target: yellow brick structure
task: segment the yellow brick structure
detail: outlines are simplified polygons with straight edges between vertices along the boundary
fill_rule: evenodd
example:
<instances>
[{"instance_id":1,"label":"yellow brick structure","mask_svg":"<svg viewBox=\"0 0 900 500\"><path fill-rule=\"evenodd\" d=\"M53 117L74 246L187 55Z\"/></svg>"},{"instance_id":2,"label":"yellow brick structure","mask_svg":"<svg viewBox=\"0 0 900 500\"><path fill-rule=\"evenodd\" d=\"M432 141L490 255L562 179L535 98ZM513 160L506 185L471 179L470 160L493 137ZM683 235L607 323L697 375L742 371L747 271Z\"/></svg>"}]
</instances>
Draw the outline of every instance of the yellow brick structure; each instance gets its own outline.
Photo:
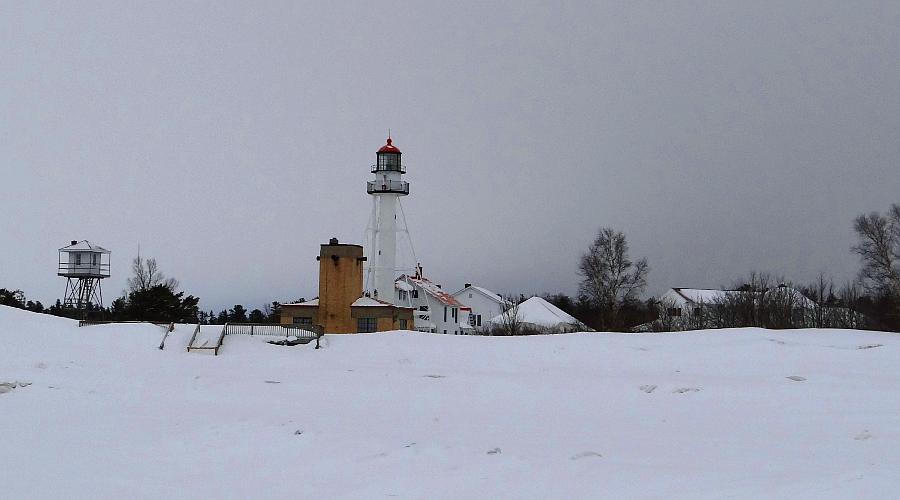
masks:
<instances>
[{"instance_id":1,"label":"yellow brick structure","mask_svg":"<svg viewBox=\"0 0 900 500\"><path fill-rule=\"evenodd\" d=\"M384 331L413 328L413 309L400 307L363 296L363 262L367 261L363 254L363 247L355 244L340 244L336 238L332 238L328 244L322 244L318 258L319 264L319 299L304 303L282 304L281 324L314 325L321 325L326 334Z\"/></svg>"}]
</instances>

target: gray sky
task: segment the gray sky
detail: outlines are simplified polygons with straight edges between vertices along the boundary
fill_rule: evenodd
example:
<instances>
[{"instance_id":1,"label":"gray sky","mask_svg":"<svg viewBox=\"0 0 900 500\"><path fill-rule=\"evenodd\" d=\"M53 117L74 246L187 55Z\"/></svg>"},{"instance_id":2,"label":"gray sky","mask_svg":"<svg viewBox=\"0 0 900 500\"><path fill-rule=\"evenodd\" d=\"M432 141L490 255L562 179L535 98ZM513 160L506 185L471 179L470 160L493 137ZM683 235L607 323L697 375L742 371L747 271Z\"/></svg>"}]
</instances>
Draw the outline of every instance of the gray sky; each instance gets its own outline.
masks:
<instances>
[{"instance_id":1,"label":"gray sky","mask_svg":"<svg viewBox=\"0 0 900 500\"><path fill-rule=\"evenodd\" d=\"M403 200L416 249L427 275L453 289L469 280L502 292L575 292L577 260L601 225L625 230L635 257L648 256L651 266L649 294L673 286L716 287L758 269L806 282L823 270L842 282L856 273L852 217L900 202L900 5L897 1L517 2L339 2L324 8L324 2L0 2L0 197L0 287L19 288L47 305L62 295L64 280L55 276L56 250L72 239L89 239L112 250L113 277L105 282L107 303L122 290L138 244L208 310L317 295L317 246L333 235L346 242L362 242L371 204L364 185L389 127L405 158L412 194Z\"/></svg>"}]
</instances>

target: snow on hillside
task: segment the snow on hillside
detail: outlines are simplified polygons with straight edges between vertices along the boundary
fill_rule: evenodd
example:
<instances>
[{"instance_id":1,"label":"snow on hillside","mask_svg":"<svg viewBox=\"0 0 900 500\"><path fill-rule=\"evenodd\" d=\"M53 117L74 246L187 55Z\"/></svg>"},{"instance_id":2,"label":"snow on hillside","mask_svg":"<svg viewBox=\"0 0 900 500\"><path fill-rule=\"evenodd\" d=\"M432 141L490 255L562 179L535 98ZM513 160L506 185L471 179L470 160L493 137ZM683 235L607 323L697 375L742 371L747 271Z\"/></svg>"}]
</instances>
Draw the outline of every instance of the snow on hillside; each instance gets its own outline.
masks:
<instances>
[{"instance_id":1,"label":"snow on hillside","mask_svg":"<svg viewBox=\"0 0 900 500\"><path fill-rule=\"evenodd\" d=\"M177 328L159 351L162 329L152 325L113 325L78 328L77 322L0 307L0 381L8 389L0 395L0 498L816 498L889 498L900 489L900 335L873 332L740 330L648 335L580 334L517 338L493 338L404 333L324 337L323 348L271 346L258 337L229 336L219 356L184 351L192 328Z\"/></svg>"}]
</instances>

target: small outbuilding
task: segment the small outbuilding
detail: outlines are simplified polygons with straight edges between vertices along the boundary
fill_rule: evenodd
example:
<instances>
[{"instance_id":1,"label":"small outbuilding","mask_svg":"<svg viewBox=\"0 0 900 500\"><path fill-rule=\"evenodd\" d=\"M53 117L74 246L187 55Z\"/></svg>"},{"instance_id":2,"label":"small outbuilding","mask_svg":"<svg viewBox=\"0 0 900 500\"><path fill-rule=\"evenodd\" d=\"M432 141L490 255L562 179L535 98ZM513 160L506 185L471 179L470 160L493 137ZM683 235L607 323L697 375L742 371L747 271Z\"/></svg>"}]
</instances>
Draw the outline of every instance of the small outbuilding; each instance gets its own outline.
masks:
<instances>
[{"instance_id":1,"label":"small outbuilding","mask_svg":"<svg viewBox=\"0 0 900 500\"><path fill-rule=\"evenodd\" d=\"M534 296L515 306L490 320L491 326L498 326L508 322L507 318L515 315L519 324L529 329L544 333L568 333L590 330L584 324L569 314L540 297Z\"/></svg>"}]
</instances>

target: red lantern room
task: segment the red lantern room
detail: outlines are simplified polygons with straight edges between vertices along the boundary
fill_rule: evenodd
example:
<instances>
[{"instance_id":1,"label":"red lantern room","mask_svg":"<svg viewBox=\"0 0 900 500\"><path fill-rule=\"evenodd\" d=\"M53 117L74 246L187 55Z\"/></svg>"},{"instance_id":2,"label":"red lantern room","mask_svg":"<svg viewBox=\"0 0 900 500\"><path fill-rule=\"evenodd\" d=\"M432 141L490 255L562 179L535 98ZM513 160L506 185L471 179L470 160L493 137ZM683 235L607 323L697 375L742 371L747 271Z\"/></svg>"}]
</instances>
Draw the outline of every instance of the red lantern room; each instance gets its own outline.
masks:
<instances>
[{"instance_id":1,"label":"red lantern room","mask_svg":"<svg viewBox=\"0 0 900 500\"><path fill-rule=\"evenodd\" d=\"M372 172L374 173L386 171L393 171L403 173L405 173L405 169L402 167L401 160L401 152L397 147L392 144L392 140L389 136L385 144L377 152L377 163L373 167Z\"/></svg>"}]
</instances>

